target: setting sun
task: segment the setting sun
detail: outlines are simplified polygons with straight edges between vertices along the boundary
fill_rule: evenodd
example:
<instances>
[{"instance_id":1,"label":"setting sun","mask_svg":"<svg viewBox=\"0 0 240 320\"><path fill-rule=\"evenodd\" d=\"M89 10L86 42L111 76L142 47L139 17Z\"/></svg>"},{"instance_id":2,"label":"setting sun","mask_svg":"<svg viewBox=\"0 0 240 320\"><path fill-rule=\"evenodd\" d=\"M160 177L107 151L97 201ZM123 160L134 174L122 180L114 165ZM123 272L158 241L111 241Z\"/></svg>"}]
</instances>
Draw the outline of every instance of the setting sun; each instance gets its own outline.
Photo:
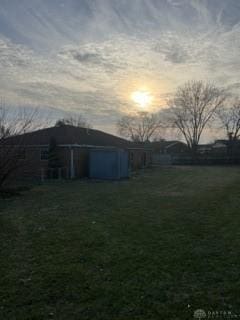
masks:
<instances>
[{"instance_id":1,"label":"setting sun","mask_svg":"<svg viewBox=\"0 0 240 320\"><path fill-rule=\"evenodd\" d=\"M132 93L131 98L136 104L142 108L144 108L148 107L151 103L153 98L150 93L151 92L146 91L142 91L140 90Z\"/></svg>"}]
</instances>

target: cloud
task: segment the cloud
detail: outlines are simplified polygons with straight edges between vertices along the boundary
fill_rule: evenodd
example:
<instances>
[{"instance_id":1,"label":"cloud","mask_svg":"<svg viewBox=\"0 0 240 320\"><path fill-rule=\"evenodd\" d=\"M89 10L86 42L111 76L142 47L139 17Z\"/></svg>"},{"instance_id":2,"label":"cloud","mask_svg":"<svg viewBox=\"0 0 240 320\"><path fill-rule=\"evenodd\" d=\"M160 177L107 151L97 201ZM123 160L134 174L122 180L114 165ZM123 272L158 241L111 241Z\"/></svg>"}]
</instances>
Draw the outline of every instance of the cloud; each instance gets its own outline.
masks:
<instances>
[{"instance_id":1,"label":"cloud","mask_svg":"<svg viewBox=\"0 0 240 320\"><path fill-rule=\"evenodd\" d=\"M218 84L227 86L240 93L239 82L240 21L239 17L240 5L238 0L228 0L227 5L225 0L170 0L166 1L146 0L119 1L115 0L60 0L31 0L16 1L3 1L0 10L0 71L2 76L0 80L0 95L13 104L25 104L51 106L58 109L82 113L87 117L91 117L96 123L112 123L125 112L129 112L136 107L130 100L131 91L146 86L155 95L153 110L163 105L165 97L173 92L177 86L190 79L200 79L214 81Z\"/></svg>"},{"instance_id":2,"label":"cloud","mask_svg":"<svg viewBox=\"0 0 240 320\"><path fill-rule=\"evenodd\" d=\"M177 64L186 63L190 58L189 52L187 51L191 49L187 47L185 41L179 41L179 37L171 35L166 35L161 38L161 39L153 48L156 52L161 53L164 55L165 60L166 60L172 63Z\"/></svg>"},{"instance_id":3,"label":"cloud","mask_svg":"<svg viewBox=\"0 0 240 320\"><path fill-rule=\"evenodd\" d=\"M179 0L167 0L168 3L173 6L180 6L184 3Z\"/></svg>"},{"instance_id":4,"label":"cloud","mask_svg":"<svg viewBox=\"0 0 240 320\"><path fill-rule=\"evenodd\" d=\"M28 50L20 45L14 45L10 40L6 39L0 39L0 64L1 68L4 67L8 68L9 67L26 67L31 60L31 56L32 54L31 50Z\"/></svg>"},{"instance_id":5,"label":"cloud","mask_svg":"<svg viewBox=\"0 0 240 320\"><path fill-rule=\"evenodd\" d=\"M73 54L73 58L82 63L96 63L98 64L101 59L101 58L98 54L90 53L86 53L76 52Z\"/></svg>"},{"instance_id":6,"label":"cloud","mask_svg":"<svg viewBox=\"0 0 240 320\"><path fill-rule=\"evenodd\" d=\"M81 64L83 68L92 68L104 69L103 72L113 72L122 67L121 62L117 60L117 55L112 52L112 45L109 43L108 49L106 46L106 42L100 44L94 43L88 43L87 45L71 46L67 46L60 51L58 55L61 58L73 65L77 63L77 64Z\"/></svg>"}]
</instances>

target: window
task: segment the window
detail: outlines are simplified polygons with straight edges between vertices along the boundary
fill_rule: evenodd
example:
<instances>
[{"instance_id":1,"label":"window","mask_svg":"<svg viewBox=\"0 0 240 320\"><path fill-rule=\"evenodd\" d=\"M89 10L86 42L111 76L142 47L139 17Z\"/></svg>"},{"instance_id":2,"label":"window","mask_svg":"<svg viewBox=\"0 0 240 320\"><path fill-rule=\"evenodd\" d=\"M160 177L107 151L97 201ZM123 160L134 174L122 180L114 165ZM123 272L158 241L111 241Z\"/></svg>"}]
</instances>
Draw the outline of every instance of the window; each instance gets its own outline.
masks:
<instances>
[{"instance_id":1,"label":"window","mask_svg":"<svg viewBox=\"0 0 240 320\"><path fill-rule=\"evenodd\" d=\"M40 159L43 160L48 160L49 158L49 150L46 148L42 149L41 148Z\"/></svg>"}]
</instances>

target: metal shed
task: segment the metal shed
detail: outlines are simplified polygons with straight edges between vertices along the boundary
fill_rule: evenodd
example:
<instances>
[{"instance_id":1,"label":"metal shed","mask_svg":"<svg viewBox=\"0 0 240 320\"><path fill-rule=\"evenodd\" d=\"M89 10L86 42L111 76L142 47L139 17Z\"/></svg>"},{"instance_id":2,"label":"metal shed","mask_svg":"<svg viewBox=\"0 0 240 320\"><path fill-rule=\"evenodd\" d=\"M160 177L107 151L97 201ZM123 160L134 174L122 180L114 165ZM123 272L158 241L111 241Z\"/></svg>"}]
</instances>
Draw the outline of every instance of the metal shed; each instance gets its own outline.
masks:
<instances>
[{"instance_id":1,"label":"metal shed","mask_svg":"<svg viewBox=\"0 0 240 320\"><path fill-rule=\"evenodd\" d=\"M116 179L127 178L129 177L129 167L128 152L125 150L114 148L99 148L95 149L91 149L89 159L89 177L97 179L108 179L112 180Z\"/></svg>"}]
</instances>

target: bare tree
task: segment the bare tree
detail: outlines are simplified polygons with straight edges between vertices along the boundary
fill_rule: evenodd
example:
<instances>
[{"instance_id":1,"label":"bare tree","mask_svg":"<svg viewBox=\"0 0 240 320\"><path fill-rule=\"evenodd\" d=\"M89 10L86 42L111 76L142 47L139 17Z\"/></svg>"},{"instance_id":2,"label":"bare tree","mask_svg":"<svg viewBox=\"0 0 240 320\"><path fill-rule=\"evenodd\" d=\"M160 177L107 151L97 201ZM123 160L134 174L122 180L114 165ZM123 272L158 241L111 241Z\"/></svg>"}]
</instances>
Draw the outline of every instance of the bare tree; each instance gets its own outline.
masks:
<instances>
[{"instance_id":1,"label":"bare tree","mask_svg":"<svg viewBox=\"0 0 240 320\"><path fill-rule=\"evenodd\" d=\"M210 123L217 111L223 104L226 98L226 94L225 90L217 88L217 87L211 84L200 81L191 81L180 87L179 87L173 99L169 100L168 102L170 114L170 120L173 126L179 130L184 137L189 148L195 153L197 147L199 143L202 134L204 130Z\"/></svg>"},{"instance_id":2,"label":"bare tree","mask_svg":"<svg viewBox=\"0 0 240 320\"><path fill-rule=\"evenodd\" d=\"M235 99L231 99L227 100L227 104L229 104L227 107L226 105L217 111L217 114L222 126L225 130L227 136L229 140L236 141L240 136L240 99L238 98L233 98Z\"/></svg>"},{"instance_id":3,"label":"bare tree","mask_svg":"<svg viewBox=\"0 0 240 320\"><path fill-rule=\"evenodd\" d=\"M21 163L20 159L25 149L24 142L24 138L23 134L33 129L34 119L37 113L37 110L31 110L31 111L24 109L24 110L20 108L18 112L12 112L4 106L2 104L0 107L0 189L9 177L13 175L15 171L19 168ZM11 143L10 141L11 137L15 136L19 134L19 138L17 143Z\"/></svg>"},{"instance_id":4,"label":"bare tree","mask_svg":"<svg viewBox=\"0 0 240 320\"><path fill-rule=\"evenodd\" d=\"M81 115L75 117L71 116L61 119L57 120L56 124L54 125L58 127L68 125L79 127L86 128L90 129L92 127L90 123Z\"/></svg>"},{"instance_id":5,"label":"bare tree","mask_svg":"<svg viewBox=\"0 0 240 320\"><path fill-rule=\"evenodd\" d=\"M161 129L162 127L163 129L162 123L160 119L159 114L150 114L146 112L141 112L135 117L129 116L125 116L120 119L117 124L118 131L120 135L130 139L135 142L144 142L149 141L158 135Z\"/></svg>"}]
</instances>

